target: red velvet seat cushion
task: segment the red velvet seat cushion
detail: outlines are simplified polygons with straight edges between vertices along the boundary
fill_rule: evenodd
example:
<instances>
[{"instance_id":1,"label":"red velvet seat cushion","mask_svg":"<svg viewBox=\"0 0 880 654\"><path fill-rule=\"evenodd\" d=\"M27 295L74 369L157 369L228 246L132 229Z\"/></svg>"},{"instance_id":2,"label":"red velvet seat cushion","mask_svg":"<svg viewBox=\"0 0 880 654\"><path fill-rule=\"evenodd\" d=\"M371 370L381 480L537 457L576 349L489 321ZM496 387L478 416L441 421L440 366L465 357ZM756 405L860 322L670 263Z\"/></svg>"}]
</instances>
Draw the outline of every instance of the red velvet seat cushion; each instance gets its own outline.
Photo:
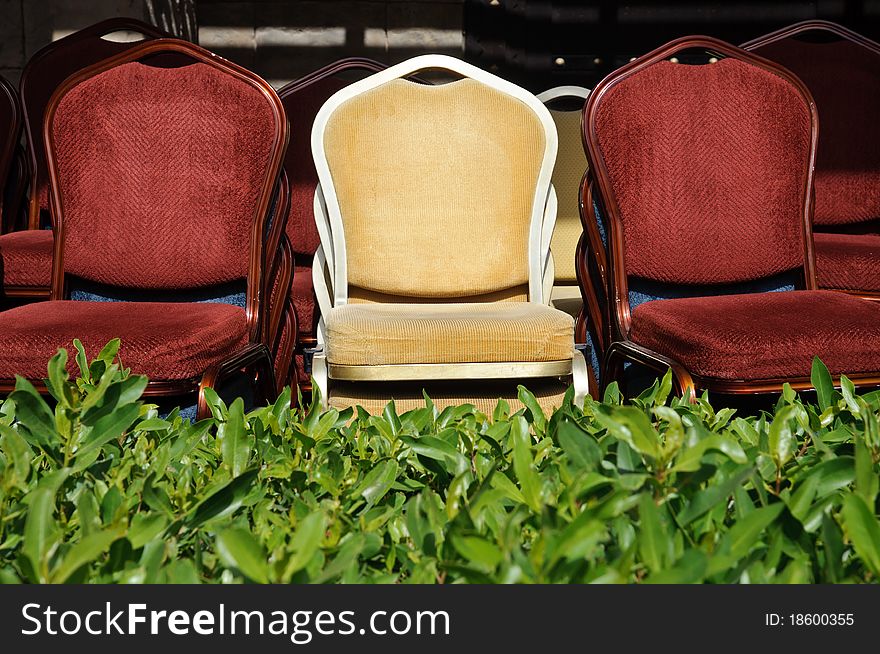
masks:
<instances>
[{"instance_id":1,"label":"red velvet seat cushion","mask_svg":"<svg viewBox=\"0 0 880 654\"><path fill-rule=\"evenodd\" d=\"M833 374L848 374L880 372L880 304L834 291L791 291L649 301L633 309L630 338L633 342L679 361L692 373L706 378L726 380L809 377L813 355L818 355Z\"/></svg>"},{"instance_id":2,"label":"red velvet seat cushion","mask_svg":"<svg viewBox=\"0 0 880 654\"><path fill-rule=\"evenodd\" d=\"M23 306L0 313L0 379L12 379L17 374L30 379L41 379L47 376L46 364L61 346L69 351L70 371L74 370L72 341L75 337L81 339L89 357L95 356L107 342L116 337L121 339L120 357L124 366L131 368L132 373L147 375L152 380L182 380L198 377L210 366L225 359L248 342L246 315L242 308L218 303L88 302L80 301L48 301Z\"/></svg>"},{"instance_id":3,"label":"red velvet seat cushion","mask_svg":"<svg viewBox=\"0 0 880 654\"><path fill-rule=\"evenodd\" d=\"M870 234L844 234L814 233L814 239L818 280L820 287L824 288L853 291L871 291L880 292L880 235Z\"/></svg>"},{"instance_id":4,"label":"red velvet seat cushion","mask_svg":"<svg viewBox=\"0 0 880 654\"><path fill-rule=\"evenodd\" d=\"M0 265L2 265L2 282L4 287L47 288L51 286L52 267L54 243L52 230L26 230L0 235Z\"/></svg>"}]
</instances>

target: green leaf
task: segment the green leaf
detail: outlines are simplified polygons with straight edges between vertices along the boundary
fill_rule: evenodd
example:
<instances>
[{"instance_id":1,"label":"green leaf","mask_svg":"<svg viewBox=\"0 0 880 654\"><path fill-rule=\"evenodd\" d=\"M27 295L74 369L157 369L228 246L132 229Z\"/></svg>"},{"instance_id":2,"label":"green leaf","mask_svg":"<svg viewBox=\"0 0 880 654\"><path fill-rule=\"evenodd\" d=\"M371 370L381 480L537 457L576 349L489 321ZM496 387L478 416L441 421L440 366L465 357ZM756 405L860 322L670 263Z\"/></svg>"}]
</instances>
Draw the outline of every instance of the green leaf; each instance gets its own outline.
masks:
<instances>
[{"instance_id":1,"label":"green leaf","mask_svg":"<svg viewBox=\"0 0 880 654\"><path fill-rule=\"evenodd\" d=\"M642 560L652 572L657 573L664 569L671 547L671 542L661 520L659 510L650 494L644 493L640 496L639 505L639 552Z\"/></svg>"},{"instance_id":2,"label":"green leaf","mask_svg":"<svg viewBox=\"0 0 880 654\"><path fill-rule=\"evenodd\" d=\"M518 400L528 409L532 416L532 420L536 433L540 435L545 433L547 422L546 417L535 396L522 385L518 385Z\"/></svg>"},{"instance_id":3,"label":"green leaf","mask_svg":"<svg viewBox=\"0 0 880 654\"><path fill-rule=\"evenodd\" d=\"M852 381L845 376L841 376L841 392L848 408L853 415L860 416L860 408L855 396L855 387Z\"/></svg>"},{"instance_id":4,"label":"green leaf","mask_svg":"<svg viewBox=\"0 0 880 654\"><path fill-rule=\"evenodd\" d=\"M754 470L752 467L743 467L734 475L697 493L683 511L678 515L678 521L682 526L686 526L722 502L726 501L729 496L750 477Z\"/></svg>"},{"instance_id":5,"label":"green leaf","mask_svg":"<svg viewBox=\"0 0 880 654\"><path fill-rule=\"evenodd\" d=\"M31 461L33 457L33 453L28 444L15 429L0 423L0 451L7 457L9 466L3 476L10 485L18 485L23 488L31 470Z\"/></svg>"},{"instance_id":6,"label":"green leaf","mask_svg":"<svg viewBox=\"0 0 880 654\"><path fill-rule=\"evenodd\" d=\"M758 508L736 522L731 528L727 535L726 539L730 555L738 559L746 555L765 531L779 516L785 507L783 503L776 503L765 507Z\"/></svg>"},{"instance_id":7,"label":"green leaf","mask_svg":"<svg viewBox=\"0 0 880 654\"><path fill-rule=\"evenodd\" d=\"M469 462L462 453L444 440L431 436L424 435L417 438L413 438L401 435L400 440L418 454L438 461L444 464L445 469L453 476L458 475L469 469Z\"/></svg>"},{"instance_id":8,"label":"green leaf","mask_svg":"<svg viewBox=\"0 0 880 654\"><path fill-rule=\"evenodd\" d=\"M162 513L138 513L132 519L127 535L129 541L133 549L139 549L162 534L167 524L167 519Z\"/></svg>"},{"instance_id":9,"label":"green leaf","mask_svg":"<svg viewBox=\"0 0 880 654\"><path fill-rule=\"evenodd\" d=\"M511 436L513 447L513 463L514 471L519 482L519 487L529 507L536 513L540 513L542 509L541 492L541 480L535 468L531 448L531 439L526 420L521 416L517 416L512 420L511 429Z\"/></svg>"},{"instance_id":10,"label":"green leaf","mask_svg":"<svg viewBox=\"0 0 880 654\"><path fill-rule=\"evenodd\" d=\"M572 464L579 469L590 470L595 470L602 457L602 452L595 439L580 428L572 421L563 419L559 424L557 437L560 445Z\"/></svg>"},{"instance_id":11,"label":"green leaf","mask_svg":"<svg viewBox=\"0 0 880 654\"><path fill-rule=\"evenodd\" d=\"M191 527L197 527L209 521L221 518L230 515L240 508L248 494L253 491L258 473L258 469L250 469L239 476L222 485L196 505L189 515L189 522Z\"/></svg>"},{"instance_id":12,"label":"green leaf","mask_svg":"<svg viewBox=\"0 0 880 654\"><path fill-rule=\"evenodd\" d=\"M233 477L237 477L247 469L254 447L254 439L253 432L247 432L245 423L243 399L239 397L235 399L229 407L225 422L221 423L218 428L218 437L220 441L223 461L230 471Z\"/></svg>"},{"instance_id":13,"label":"green leaf","mask_svg":"<svg viewBox=\"0 0 880 654\"><path fill-rule=\"evenodd\" d=\"M82 447L76 453L77 459L113 440L118 439L135 421L138 417L140 412L140 406L136 404L129 404L118 409L98 420L92 428Z\"/></svg>"},{"instance_id":14,"label":"green leaf","mask_svg":"<svg viewBox=\"0 0 880 654\"><path fill-rule=\"evenodd\" d=\"M73 343L77 353L75 359L80 370L81 377L87 382L91 382L91 376L85 350L82 343L79 339L74 339Z\"/></svg>"},{"instance_id":15,"label":"green leaf","mask_svg":"<svg viewBox=\"0 0 880 654\"><path fill-rule=\"evenodd\" d=\"M845 497L842 513L843 521L846 532L853 545L857 556L875 576L880 576L880 523L861 496L853 494Z\"/></svg>"},{"instance_id":16,"label":"green leaf","mask_svg":"<svg viewBox=\"0 0 880 654\"><path fill-rule=\"evenodd\" d=\"M600 407L595 416L599 423L607 429L609 434L624 442L637 452L656 460L660 459L661 453L659 435L644 411L634 406L622 406L618 407Z\"/></svg>"},{"instance_id":17,"label":"green leaf","mask_svg":"<svg viewBox=\"0 0 880 654\"><path fill-rule=\"evenodd\" d=\"M216 538L217 554L227 567L235 568L248 578L258 583L269 583L269 576L267 562L268 558L259 543L250 532L240 528L230 528L219 532Z\"/></svg>"},{"instance_id":18,"label":"green leaf","mask_svg":"<svg viewBox=\"0 0 880 654\"><path fill-rule=\"evenodd\" d=\"M827 368L817 355L813 360L811 372L811 383L816 390L818 404L820 409L820 413L831 407L833 402L834 386L831 376Z\"/></svg>"},{"instance_id":19,"label":"green leaf","mask_svg":"<svg viewBox=\"0 0 880 654\"><path fill-rule=\"evenodd\" d=\"M58 352L50 360L48 364L48 370L47 387L52 396L60 403L65 406L69 406L64 389L68 381L69 377L66 367L68 355L65 349L59 348Z\"/></svg>"},{"instance_id":20,"label":"green leaf","mask_svg":"<svg viewBox=\"0 0 880 654\"><path fill-rule=\"evenodd\" d=\"M91 490L85 489L80 492L77 502L76 514L78 519L81 531L83 536L87 536L101 528L100 509L94 494Z\"/></svg>"},{"instance_id":21,"label":"green leaf","mask_svg":"<svg viewBox=\"0 0 880 654\"><path fill-rule=\"evenodd\" d=\"M868 506L874 506L880 485L880 478L874 464L872 452L868 446L864 435L856 434L854 443L855 455L855 491L864 499Z\"/></svg>"},{"instance_id":22,"label":"green leaf","mask_svg":"<svg viewBox=\"0 0 880 654\"><path fill-rule=\"evenodd\" d=\"M27 498L28 506L27 516L25 521L22 553L30 563L34 577L34 581L44 583L48 581L48 558L59 540L61 530L54 520L55 500L58 489L70 473L69 469L62 469L45 476Z\"/></svg>"},{"instance_id":23,"label":"green leaf","mask_svg":"<svg viewBox=\"0 0 880 654\"><path fill-rule=\"evenodd\" d=\"M651 575L645 580L645 584L691 584L703 582L708 566L708 556L699 549L690 549L685 551L681 557L674 566Z\"/></svg>"},{"instance_id":24,"label":"green leaf","mask_svg":"<svg viewBox=\"0 0 880 654\"><path fill-rule=\"evenodd\" d=\"M816 496L820 480L820 475L815 474L811 474L798 484L788 503L790 512L799 520L803 522L809 511Z\"/></svg>"},{"instance_id":25,"label":"green leaf","mask_svg":"<svg viewBox=\"0 0 880 654\"><path fill-rule=\"evenodd\" d=\"M56 428L55 417L46 402L37 392L31 383L22 377L16 376L15 391L8 397L15 403L17 420L26 427L29 432L36 440L36 444L51 447L58 445L60 441Z\"/></svg>"},{"instance_id":26,"label":"green leaf","mask_svg":"<svg viewBox=\"0 0 880 654\"><path fill-rule=\"evenodd\" d=\"M694 445L681 451L675 460L673 470L683 472L691 472L699 469L704 455L712 450L721 452L733 461L740 464L748 462L748 458L740 445L733 439L720 434L712 434L701 439Z\"/></svg>"},{"instance_id":27,"label":"green leaf","mask_svg":"<svg viewBox=\"0 0 880 654\"><path fill-rule=\"evenodd\" d=\"M368 505L374 504L388 492L396 480L399 467L395 460L387 460L377 465L366 475L358 486L354 489L354 495L363 497L366 501Z\"/></svg>"},{"instance_id":28,"label":"green leaf","mask_svg":"<svg viewBox=\"0 0 880 654\"><path fill-rule=\"evenodd\" d=\"M285 573L287 580L295 573L305 567L311 560L320 547L324 535L325 523L325 518L323 513L319 511L308 514L298 525L291 540L291 548L293 553L288 563Z\"/></svg>"},{"instance_id":29,"label":"green leaf","mask_svg":"<svg viewBox=\"0 0 880 654\"><path fill-rule=\"evenodd\" d=\"M796 440L790 422L795 419L799 408L794 406L787 406L778 413L769 427L768 442L771 457L778 468L782 467L792 458L796 445Z\"/></svg>"},{"instance_id":30,"label":"green leaf","mask_svg":"<svg viewBox=\"0 0 880 654\"><path fill-rule=\"evenodd\" d=\"M477 536L464 536L452 535L452 541L453 545L458 553L470 564L474 565L481 570L485 572L492 572L502 560L503 555L500 549L494 544L484 539Z\"/></svg>"},{"instance_id":31,"label":"green leaf","mask_svg":"<svg viewBox=\"0 0 880 654\"><path fill-rule=\"evenodd\" d=\"M51 583L63 583L75 572L81 567L94 561L107 552L111 545L125 534L125 528L117 527L97 532L84 537L67 552L59 565L53 572L51 576Z\"/></svg>"}]
</instances>

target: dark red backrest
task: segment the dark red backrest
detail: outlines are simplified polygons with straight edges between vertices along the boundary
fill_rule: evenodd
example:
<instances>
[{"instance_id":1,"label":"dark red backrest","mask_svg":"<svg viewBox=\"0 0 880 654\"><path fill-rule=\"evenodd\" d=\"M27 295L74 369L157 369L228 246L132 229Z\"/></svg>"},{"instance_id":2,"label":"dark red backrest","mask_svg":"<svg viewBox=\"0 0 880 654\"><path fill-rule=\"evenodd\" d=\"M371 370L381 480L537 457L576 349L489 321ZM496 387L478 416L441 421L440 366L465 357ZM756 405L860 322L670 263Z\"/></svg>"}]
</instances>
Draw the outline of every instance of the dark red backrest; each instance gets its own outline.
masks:
<instances>
[{"instance_id":1,"label":"dark red backrest","mask_svg":"<svg viewBox=\"0 0 880 654\"><path fill-rule=\"evenodd\" d=\"M817 156L815 223L822 225L849 224L880 218L880 45L838 25L822 21L811 21L797 24L745 44L744 48L779 63L797 75L808 87L817 105L821 127Z\"/></svg>"},{"instance_id":2,"label":"dark red backrest","mask_svg":"<svg viewBox=\"0 0 880 654\"><path fill-rule=\"evenodd\" d=\"M3 196L3 190L7 181L20 137L22 119L17 94L14 87L4 78L0 75L0 212L2 212Z\"/></svg>"},{"instance_id":3,"label":"dark red backrest","mask_svg":"<svg viewBox=\"0 0 880 654\"><path fill-rule=\"evenodd\" d=\"M365 76L387 68L386 64L363 58L350 58L337 61L281 88L278 92L290 122L291 140L285 160L291 188L291 206L287 224L287 234L295 254L311 258L320 243L313 211L313 202L315 190L318 181L311 154L311 131L315 116L328 98L354 80L344 77L360 72Z\"/></svg>"},{"instance_id":4,"label":"dark red backrest","mask_svg":"<svg viewBox=\"0 0 880 654\"><path fill-rule=\"evenodd\" d=\"M673 284L728 284L759 279L804 266L810 171L815 125L808 92L777 66L709 37L690 37L672 42L611 74L592 93L585 109L584 126L588 152L609 217L622 233L623 264L627 275ZM694 65L669 61L673 54L695 48L715 51L717 62Z\"/></svg>"},{"instance_id":5,"label":"dark red backrest","mask_svg":"<svg viewBox=\"0 0 880 654\"><path fill-rule=\"evenodd\" d=\"M44 130L57 234L56 261L63 273L101 284L135 289L181 289L205 287L248 277L250 297L259 289L263 234L272 192L277 182L287 139L287 123L278 97L266 82L248 71L187 42L165 39L147 42L89 68L65 82L49 102ZM64 280L56 273L53 294L60 296Z\"/></svg>"},{"instance_id":6,"label":"dark red backrest","mask_svg":"<svg viewBox=\"0 0 880 654\"><path fill-rule=\"evenodd\" d=\"M25 119L25 132L32 165L32 202L30 212L30 228L38 228L40 210L48 211L47 175L45 155L42 140L42 124L46 108L53 93L67 77L86 67L131 48L144 41L122 42L108 40L102 37L113 33L123 31L141 34L144 40L171 36L160 29L132 18L118 17L103 21L62 38L42 48L28 61L23 71L19 85Z\"/></svg>"}]
</instances>

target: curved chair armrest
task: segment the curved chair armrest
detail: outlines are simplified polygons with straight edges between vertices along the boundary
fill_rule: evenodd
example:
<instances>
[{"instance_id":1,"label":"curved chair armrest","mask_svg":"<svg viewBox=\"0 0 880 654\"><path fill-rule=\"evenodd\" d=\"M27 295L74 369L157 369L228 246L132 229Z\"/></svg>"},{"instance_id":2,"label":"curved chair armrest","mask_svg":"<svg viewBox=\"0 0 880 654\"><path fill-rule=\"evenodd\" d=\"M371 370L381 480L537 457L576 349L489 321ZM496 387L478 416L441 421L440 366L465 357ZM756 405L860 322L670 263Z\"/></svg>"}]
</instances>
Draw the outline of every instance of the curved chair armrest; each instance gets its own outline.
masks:
<instances>
[{"instance_id":1,"label":"curved chair armrest","mask_svg":"<svg viewBox=\"0 0 880 654\"><path fill-rule=\"evenodd\" d=\"M591 249L586 245L587 236L583 233L578 242L576 252L576 274L583 304L576 325L576 342L586 342L588 330L592 331L595 339L595 347L600 358L608 344L608 326L607 305L603 305L598 296L589 272L588 258L591 254Z\"/></svg>"},{"instance_id":2,"label":"curved chair armrest","mask_svg":"<svg viewBox=\"0 0 880 654\"><path fill-rule=\"evenodd\" d=\"M317 329L317 338L319 346L323 344L326 327L325 324L325 318L329 313L333 306L333 292L329 269L323 249L323 246L319 246L314 256L312 270L313 286L320 314Z\"/></svg>"},{"instance_id":3,"label":"curved chair armrest","mask_svg":"<svg viewBox=\"0 0 880 654\"><path fill-rule=\"evenodd\" d=\"M316 187L314 196L313 209L319 238L327 263L332 278L335 262L335 257L331 226L325 198L320 182Z\"/></svg>"},{"instance_id":4,"label":"curved chair armrest","mask_svg":"<svg viewBox=\"0 0 880 654\"><path fill-rule=\"evenodd\" d=\"M552 292L555 280L555 263L551 252L546 261L543 272L543 304L548 305L550 304Z\"/></svg>"},{"instance_id":5,"label":"curved chair armrest","mask_svg":"<svg viewBox=\"0 0 880 654\"><path fill-rule=\"evenodd\" d=\"M540 274L542 298L530 298L531 301L537 301L542 304L549 304L554 278L554 268L550 246L557 217L558 203L555 188L550 184L544 208L541 229L539 269ZM535 276L533 271L530 277Z\"/></svg>"},{"instance_id":6,"label":"curved chair armrest","mask_svg":"<svg viewBox=\"0 0 880 654\"><path fill-rule=\"evenodd\" d=\"M294 307L288 295L285 304L282 322L278 331L277 340L272 350L276 364L275 369L276 393L280 394L284 386L293 384L296 380L291 380L291 372L295 370L293 363L294 354L298 340L298 329L297 318ZM285 326L288 333L294 336L285 340L284 338Z\"/></svg>"},{"instance_id":7,"label":"curved chair armrest","mask_svg":"<svg viewBox=\"0 0 880 654\"><path fill-rule=\"evenodd\" d=\"M289 302L294 273L294 254L289 240L285 232L277 249L275 257L266 279L264 300L267 308L264 312L263 342L272 349L279 336L279 330L286 307Z\"/></svg>"},{"instance_id":8,"label":"curved chair armrest","mask_svg":"<svg viewBox=\"0 0 880 654\"><path fill-rule=\"evenodd\" d=\"M265 251L266 269L269 270L275 253L280 245L282 237L285 233L291 204L291 197L288 178L285 170L282 168L271 209L271 224L265 239L266 246Z\"/></svg>"},{"instance_id":9,"label":"curved chair armrest","mask_svg":"<svg viewBox=\"0 0 880 654\"><path fill-rule=\"evenodd\" d=\"M673 381L679 394L694 403L696 399L695 386L694 381L689 371L677 361L629 341L616 341L609 346L605 359L605 373L603 377L603 385L607 385L609 379L613 377L610 369L617 357L646 367L663 376L670 369L673 375Z\"/></svg>"},{"instance_id":10,"label":"curved chair armrest","mask_svg":"<svg viewBox=\"0 0 880 654\"><path fill-rule=\"evenodd\" d=\"M603 286L608 289L608 262L607 245L603 243L599 229L599 219L596 214L594 201L595 197L595 180L588 170L582 179L581 186L581 200L580 205L582 226L592 253L593 253ZM607 237L607 223L606 226L606 239Z\"/></svg>"},{"instance_id":11,"label":"curved chair armrest","mask_svg":"<svg viewBox=\"0 0 880 654\"><path fill-rule=\"evenodd\" d=\"M558 200L555 188L551 183L549 190L544 210L542 226L541 243L542 253L545 259L549 256L551 244L557 218L558 210Z\"/></svg>"},{"instance_id":12,"label":"curved chair armrest","mask_svg":"<svg viewBox=\"0 0 880 654\"><path fill-rule=\"evenodd\" d=\"M199 384L197 406L197 419L202 419L209 416L211 412L204 395L205 388L215 389L226 379L243 370L249 370L254 372L257 383L257 393L255 399L259 401L268 402L274 397L275 391L274 371L269 350L263 343L249 343L227 359L210 367L205 371Z\"/></svg>"}]
</instances>

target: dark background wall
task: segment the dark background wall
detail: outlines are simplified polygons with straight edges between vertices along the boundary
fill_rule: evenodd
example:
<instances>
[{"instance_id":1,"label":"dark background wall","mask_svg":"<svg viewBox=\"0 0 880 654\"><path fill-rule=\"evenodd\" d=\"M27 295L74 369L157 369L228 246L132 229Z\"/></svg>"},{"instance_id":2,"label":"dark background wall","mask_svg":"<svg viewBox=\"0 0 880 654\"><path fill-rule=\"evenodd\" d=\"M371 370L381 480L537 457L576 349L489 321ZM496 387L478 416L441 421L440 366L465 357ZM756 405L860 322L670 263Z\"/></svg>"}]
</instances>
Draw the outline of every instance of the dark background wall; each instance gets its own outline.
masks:
<instances>
[{"instance_id":1,"label":"dark background wall","mask_svg":"<svg viewBox=\"0 0 880 654\"><path fill-rule=\"evenodd\" d=\"M880 39L880 0L822 0L810 2L773 1L709 2L694 0L628 2L545 0L466 0L464 15L467 58L535 90L562 83L577 84L591 87L603 77L633 57L641 55L679 36L697 34L713 36L738 44L798 21L820 18L840 23L875 40Z\"/></svg>"},{"instance_id":2,"label":"dark background wall","mask_svg":"<svg viewBox=\"0 0 880 654\"><path fill-rule=\"evenodd\" d=\"M125 15L162 22L189 5L200 44L252 69L278 86L342 56L361 55L392 63L423 52L440 52L461 56L536 90L565 82L591 86L617 66L677 36L696 33L706 34L739 43L801 19L824 18L839 22L876 40L880 39L880 0L853 0L710 2L694 0L625 2L556 0L207 0L0 0L0 73L16 81L26 60L43 45L72 31L111 16Z\"/></svg>"}]
</instances>

